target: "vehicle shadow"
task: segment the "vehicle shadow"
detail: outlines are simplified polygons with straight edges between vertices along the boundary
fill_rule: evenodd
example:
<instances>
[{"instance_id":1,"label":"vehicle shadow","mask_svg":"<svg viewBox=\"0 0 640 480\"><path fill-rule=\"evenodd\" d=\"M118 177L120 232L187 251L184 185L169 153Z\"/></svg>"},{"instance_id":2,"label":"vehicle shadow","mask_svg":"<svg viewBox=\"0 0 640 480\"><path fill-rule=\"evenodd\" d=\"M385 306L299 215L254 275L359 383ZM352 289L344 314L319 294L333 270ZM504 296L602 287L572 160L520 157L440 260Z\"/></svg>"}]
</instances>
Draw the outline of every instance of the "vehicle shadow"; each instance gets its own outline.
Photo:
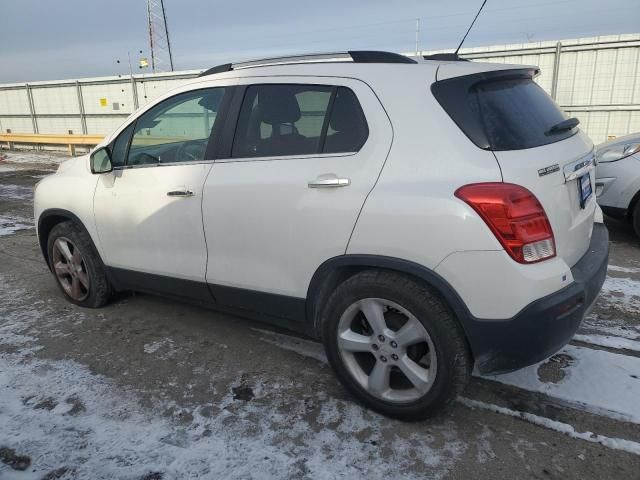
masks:
<instances>
[{"instance_id":1,"label":"vehicle shadow","mask_svg":"<svg viewBox=\"0 0 640 480\"><path fill-rule=\"evenodd\" d=\"M624 220L611 217L604 215L604 221L609 231L611 241L622 242L630 244L632 246L636 246L640 248L640 238L636 235L632 226L630 223Z\"/></svg>"}]
</instances>

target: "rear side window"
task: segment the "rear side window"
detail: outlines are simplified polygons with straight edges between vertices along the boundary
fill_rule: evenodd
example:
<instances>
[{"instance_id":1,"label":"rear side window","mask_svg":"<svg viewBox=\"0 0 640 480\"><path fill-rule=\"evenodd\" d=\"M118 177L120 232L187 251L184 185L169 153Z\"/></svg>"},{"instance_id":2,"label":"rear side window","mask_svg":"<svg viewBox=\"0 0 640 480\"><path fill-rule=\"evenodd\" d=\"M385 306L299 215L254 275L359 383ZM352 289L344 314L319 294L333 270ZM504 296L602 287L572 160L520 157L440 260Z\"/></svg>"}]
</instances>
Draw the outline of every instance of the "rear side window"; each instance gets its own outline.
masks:
<instances>
[{"instance_id":1,"label":"rear side window","mask_svg":"<svg viewBox=\"0 0 640 480\"><path fill-rule=\"evenodd\" d=\"M563 130L551 134L550 129L567 118L548 94L527 75L513 75L513 72L497 72L493 75L489 74L477 74L440 81L433 84L432 89L435 97L464 133L481 148L498 151L532 148L556 142L568 138L576 133L577 129Z\"/></svg>"},{"instance_id":2,"label":"rear side window","mask_svg":"<svg viewBox=\"0 0 640 480\"><path fill-rule=\"evenodd\" d=\"M232 157L263 157L348 152L355 152L363 145L368 133L367 124L355 94L349 88L321 85L279 84L266 84L249 86L245 93L236 130L232 152Z\"/></svg>"}]
</instances>

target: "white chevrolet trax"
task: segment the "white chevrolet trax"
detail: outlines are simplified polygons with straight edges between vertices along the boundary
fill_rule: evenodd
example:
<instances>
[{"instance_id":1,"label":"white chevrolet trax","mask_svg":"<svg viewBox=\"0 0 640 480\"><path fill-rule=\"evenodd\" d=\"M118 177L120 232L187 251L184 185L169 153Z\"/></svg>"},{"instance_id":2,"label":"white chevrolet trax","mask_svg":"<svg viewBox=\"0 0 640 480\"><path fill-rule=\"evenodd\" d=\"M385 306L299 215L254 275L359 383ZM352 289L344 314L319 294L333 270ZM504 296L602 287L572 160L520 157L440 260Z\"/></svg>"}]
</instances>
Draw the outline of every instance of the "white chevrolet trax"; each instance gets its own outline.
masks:
<instances>
[{"instance_id":1,"label":"white chevrolet trax","mask_svg":"<svg viewBox=\"0 0 640 480\"><path fill-rule=\"evenodd\" d=\"M406 420L424 419L451 403L464 388L474 367L481 373L508 372L543 360L568 343L601 288L608 263L608 235L593 194L594 156L592 143L534 81L537 68L450 60L416 60L386 52L354 51L343 53L270 59L216 67L142 108L86 156L69 160L35 188L35 213L39 242L45 259L67 300L84 307L100 307L117 291L138 291L169 296L287 327L321 340L339 380L360 402L384 414Z\"/></svg>"}]
</instances>

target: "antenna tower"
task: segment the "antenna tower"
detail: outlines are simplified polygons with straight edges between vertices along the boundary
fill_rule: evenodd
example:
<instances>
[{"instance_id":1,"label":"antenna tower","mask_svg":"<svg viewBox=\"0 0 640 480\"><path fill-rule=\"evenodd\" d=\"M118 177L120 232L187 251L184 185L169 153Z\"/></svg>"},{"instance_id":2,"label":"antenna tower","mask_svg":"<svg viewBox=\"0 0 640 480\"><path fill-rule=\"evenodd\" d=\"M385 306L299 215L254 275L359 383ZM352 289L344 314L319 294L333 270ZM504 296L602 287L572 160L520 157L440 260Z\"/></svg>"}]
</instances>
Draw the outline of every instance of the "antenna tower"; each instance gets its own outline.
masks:
<instances>
[{"instance_id":1,"label":"antenna tower","mask_svg":"<svg viewBox=\"0 0 640 480\"><path fill-rule=\"evenodd\" d=\"M165 9L163 0L147 0L149 40L150 44L152 70L154 73L159 72L165 72L174 70L173 62Z\"/></svg>"}]
</instances>

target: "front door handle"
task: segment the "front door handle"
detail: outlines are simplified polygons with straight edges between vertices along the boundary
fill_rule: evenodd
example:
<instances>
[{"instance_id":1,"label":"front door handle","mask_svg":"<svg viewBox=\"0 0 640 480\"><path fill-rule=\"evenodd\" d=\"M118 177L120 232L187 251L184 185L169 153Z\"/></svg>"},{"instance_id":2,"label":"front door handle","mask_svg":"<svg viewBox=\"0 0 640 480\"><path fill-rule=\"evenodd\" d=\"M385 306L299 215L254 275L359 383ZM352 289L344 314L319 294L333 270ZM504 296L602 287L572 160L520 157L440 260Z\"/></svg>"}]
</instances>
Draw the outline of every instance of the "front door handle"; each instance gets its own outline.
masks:
<instances>
[{"instance_id":1,"label":"front door handle","mask_svg":"<svg viewBox=\"0 0 640 480\"><path fill-rule=\"evenodd\" d=\"M349 178L341 178L334 174L329 174L325 175L322 175L316 178L315 180L308 182L308 188L331 188L344 187L349 186L351 182Z\"/></svg>"},{"instance_id":2,"label":"front door handle","mask_svg":"<svg viewBox=\"0 0 640 480\"><path fill-rule=\"evenodd\" d=\"M180 188L173 190L169 191L166 195L170 197L186 197L195 196L194 192L186 188Z\"/></svg>"}]
</instances>

